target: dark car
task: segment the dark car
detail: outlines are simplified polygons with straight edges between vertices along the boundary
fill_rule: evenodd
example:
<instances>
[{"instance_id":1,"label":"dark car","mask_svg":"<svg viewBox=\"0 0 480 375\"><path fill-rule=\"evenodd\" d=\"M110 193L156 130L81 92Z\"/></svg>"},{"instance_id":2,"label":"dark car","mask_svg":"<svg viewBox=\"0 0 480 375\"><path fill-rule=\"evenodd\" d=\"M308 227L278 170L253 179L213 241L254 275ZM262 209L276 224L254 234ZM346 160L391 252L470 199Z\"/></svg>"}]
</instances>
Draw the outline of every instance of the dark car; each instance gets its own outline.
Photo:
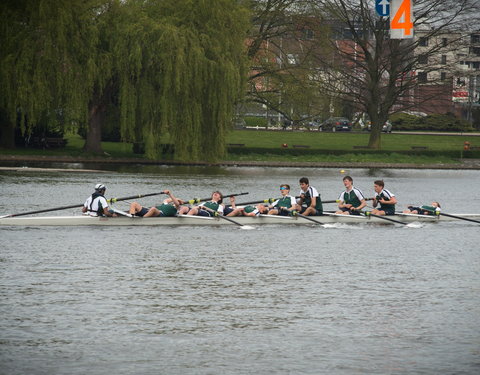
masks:
<instances>
[{"instance_id":1,"label":"dark car","mask_svg":"<svg viewBox=\"0 0 480 375\"><path fill-rule=\"evenodd\" d=\"M319 129L319 131L330 131L334 132L339 131L351 131L352 129L352 125L351 121L346 118L340 117L331 117L320 124Z\"/></svg>"}]
</instances>

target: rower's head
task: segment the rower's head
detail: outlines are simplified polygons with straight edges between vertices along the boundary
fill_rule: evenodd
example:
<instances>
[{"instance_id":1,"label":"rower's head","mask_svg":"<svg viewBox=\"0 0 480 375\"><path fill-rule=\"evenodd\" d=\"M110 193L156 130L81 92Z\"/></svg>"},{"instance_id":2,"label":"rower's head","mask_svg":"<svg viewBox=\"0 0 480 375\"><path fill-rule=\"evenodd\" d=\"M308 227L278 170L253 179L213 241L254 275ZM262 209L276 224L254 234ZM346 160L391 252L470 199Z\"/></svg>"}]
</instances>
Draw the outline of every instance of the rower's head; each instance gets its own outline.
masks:
<instances>
[{"instance_id":1,"label":"rower's head","mask_svg":"<svg viewBox=\"0 0 480 375\"><path fill-rule=\"evenodd\" d=\"M343 184L344 182L345 187L347 187L347 188L353 185L353 178L349 176L345 176L343 179Z\"/></svg>"},{"instance_id":2,"label":"rower's head","mask_svg":"<svg viewBox=\"0 0 480 375\"><path fill-rule=\"evenodd\" d=\"M268 212L268 207L267 207L263 204L258 204L256 207L258 210L260 214L267 214Z\"/></svg>"},{"instance_id":3,"label":"rower's head","mask_svg":"<svg viewBox=\"0 0 480 375\"><path fill-rule=\"evenodd\" d=\"M281 185L280 186L280 191L283 196L285 196L289 194L290 190L290 186L287 184L283 184Z\"/></svg>"},{"instance_id":4,"label":"rower's head","mask_svg":"<svg viewBox=\"0 0 480 375\"><path fill-rule=\"evenodd\" d=\"M431 203L432 206L436 208L441 208L441 206L439 202L435 201Z\"/></svg>"},{"instance_id":5,"label":"rower's head","mask_svg":"<svg viewBox=\"0 0 480 375\"><path fill-rule=\"evenodd\" d=\"M101 193L101 194L105 193L106 189L106 186L103 184L100 183L95 185L95 191Z\"/></svg>"},{"instance_id":6,"label":"rower's head","mask_svg":"<svg viewBox=\"0 0 480 375\"><path fill-rule=\"evenodd\" d=\"M218 191L214 191L212 194L212 201L214 201L218 203L222 203L223 199L223 195L222 193Z\"/></svg>"},{"instance_id":7,"label":"rower's head","mask_svg":"<svg viewBox=\"0 0 480 375\"><path fill-rule=\"evenodd\" d=\"M375 181L374 182L374 189L376 193L380 193L383 190L384 186L384 181L382 180L377 180Z\"/></svg>"},{"instance_id":8,"label":"rower's head","mask_svg":"<svg viewBox=\"0 0 480 375\"><path fill-rule=\"evenodd\" d=\"M306 192L309 186L309 179L305 177L301 177L299 181L301 189L302 190Z\"/></svg>"}]
</instances>

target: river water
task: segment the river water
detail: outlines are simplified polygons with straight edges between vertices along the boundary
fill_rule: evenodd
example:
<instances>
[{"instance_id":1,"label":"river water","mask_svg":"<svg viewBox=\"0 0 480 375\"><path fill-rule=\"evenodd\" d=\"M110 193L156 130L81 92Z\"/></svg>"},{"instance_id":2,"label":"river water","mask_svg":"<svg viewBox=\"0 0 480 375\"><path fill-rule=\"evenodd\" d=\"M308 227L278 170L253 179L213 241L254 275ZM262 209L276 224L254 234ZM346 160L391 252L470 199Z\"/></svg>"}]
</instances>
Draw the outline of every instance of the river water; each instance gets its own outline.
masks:
<instances>
[{"instance_id":1,"label":"river water","mask_svg":"<svg viewBox=\"0 0 480 375\"><path fill-rule=\"evenodd\" d=\"M480 234L477 223L460 222L417 225L413 228L394 225L265 226L247 230L237 227L66 227L20 228L0 227L0 374L480 374ZM155 192L168 188L184 198L208 197L215 188L227 193L249 192L242 201L277 197L280 183L289 183L297 194L299 177L307 176L325 199L336 199L344 187L339 169L290 168L148 167L135 166L102 173L36 172L27 170L0 172L0 214L83 203L97 182L106 183L108 198ZM373 195L373 181L381 177L400 202L397 208L439 200L446 213L480 212L479 171L354 169L347 172L368 197ZM158 198L143 198L145 206L156 204ZM72 209L51 214L72 214Z\"/></svg>"}]
</instances>

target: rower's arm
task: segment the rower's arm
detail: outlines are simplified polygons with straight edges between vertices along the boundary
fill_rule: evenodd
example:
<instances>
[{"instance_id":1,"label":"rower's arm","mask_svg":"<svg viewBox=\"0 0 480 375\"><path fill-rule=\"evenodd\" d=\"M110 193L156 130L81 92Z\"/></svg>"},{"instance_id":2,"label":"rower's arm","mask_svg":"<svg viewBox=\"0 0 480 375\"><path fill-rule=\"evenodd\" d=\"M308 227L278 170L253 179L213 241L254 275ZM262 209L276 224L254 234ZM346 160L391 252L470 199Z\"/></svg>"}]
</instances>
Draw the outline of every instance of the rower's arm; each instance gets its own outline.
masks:
<instances>
[{"instance_id":1,"label":"rower's arm","mask_svg":"<svg viewBox=\"0 0 480 375\"><path fill-rule=\"evenodd\" d=\"M392 196L388 202L390 204L396 204L398 203L396 197L394 196Z\"/></svg>"},{"instance_id":2,"label":"rower's arm","mask_svg":"<svg viewBox=\"0 0 480 375\"><path fill-rule=\"evenodd\" d=\"M116 216L117 215L113 214L110 212L109 211L108 207L105 207L103 210L104 215L110 217Z\"/></svg>"},{"instance_id":3,"label":"rower's arm","mask_svg":"<svg viewBox=\"0 0 480 375\"><path fill-rule=\"evenodd\" d=\"M172 192L168 190L164 191L167 193L171 200L174 204L174 205L177 209L179 208L181 204L178 199L174 196Z\"/></svg>"},{"instance_id":4,"label":"rower's arm","mask_svg":"<svg viewBox=\"0 0 480 375\"><path fill-rule=\"evenodd\" d=\"M367 204L365 199L363 199L362 198L361 203L358 207L355 207L356 210L361 210L366 207Z\"/></svg>"}]
</instances>

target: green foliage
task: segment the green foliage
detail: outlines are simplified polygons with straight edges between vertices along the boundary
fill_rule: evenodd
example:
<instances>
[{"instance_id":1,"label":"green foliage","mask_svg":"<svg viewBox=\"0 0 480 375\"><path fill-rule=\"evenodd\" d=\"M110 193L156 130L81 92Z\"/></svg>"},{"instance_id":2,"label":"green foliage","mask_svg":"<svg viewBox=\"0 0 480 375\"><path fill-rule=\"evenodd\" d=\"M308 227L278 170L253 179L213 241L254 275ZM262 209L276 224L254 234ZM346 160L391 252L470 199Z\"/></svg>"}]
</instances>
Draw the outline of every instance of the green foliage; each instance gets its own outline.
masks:
<instances>
[{"instance_id":1,"label":"green foliage","mask_svg":"<svg viewBox=\"0 0 480 375\"><path fill-rule=\"evenodd\" d=\"M420 130L443 131L461 131L466 132L474 130L468 121L459 119L452 114L434 114L423 117L402 113L397 113L390 117L394 130Z\"/></svg>"},{"instance_id":2,"label":"green foliage","mask_svg":"<svg viewBox=\"0 0 480 375\"><path fill-rule=\"evenodd\" d=\"M7 1L1 2L0 11L2 19L0 31L2 50L0 57L0 107L5 109L14 124L19 117L22 132L31 130L42 116L48 116L52 122L56 120L55 112L61 112L63 121L86 120L86 106L94 80L93 67L90 63L92 51L96 51L97 29L94 21L99 12L96 1L90 0L83 1L59 0L39 0L19 2Z\"/></svg>"},{"instance_id":3,"label":"green foliage","mask_svg":"<svg viewBox=\"0 0 480 375\"><path fill-rule=\"evenodd\" d=\"M244 117L244 119L247 127L266 127L267 123L267 121L265 117L248 116Z\"/></svg>"},{"instance_id":4,"label":"green foliage","mask_svg":"<svg viewBox=\"0 0 480 375\"><path fill-rule=\"evenodd\" d=\"M227 129L231 126L234 102L239 97L246 70L243 55L243 42L248 18L245 10L232 1L224 0L216 1L166 0L161 2L155 1L132 1L123 21L119 23L113 49L116 53L116 69L119 75L120 91L119 97L122 139L144 141L146 148L146 155L151 158L159 157L161 135L168 131L175 144L175 158L182 160L213 160L223 156L225 151L224 141Z\"/></svg>"},{"instance_id":5,"label":"green foliage","mask_svg":"<svg viewBox=\"0 0 480 375\"><path fill-rule=\"evenodd\" d=\"M76 126L86 124L94 114L101 114L95 117L119 129L122 140L145 141L147 155L152 158L157 157L161 134L168 131L175 142L175 157L182 160L215 159L223 156L225 151L224 141L233 113L233 104L241 94L247 67L244 57L244 41L250 16L239 2L228 0L209 1L205 0L44 0L17 2L7 0L0 3L1 18L0 37L2 48L0 58L0 106L8 115L11 123L15 123L19 115L23 130L32 128L43 115L53 119L60 113L64 124Z\"/></svg>"}]
</instances>

